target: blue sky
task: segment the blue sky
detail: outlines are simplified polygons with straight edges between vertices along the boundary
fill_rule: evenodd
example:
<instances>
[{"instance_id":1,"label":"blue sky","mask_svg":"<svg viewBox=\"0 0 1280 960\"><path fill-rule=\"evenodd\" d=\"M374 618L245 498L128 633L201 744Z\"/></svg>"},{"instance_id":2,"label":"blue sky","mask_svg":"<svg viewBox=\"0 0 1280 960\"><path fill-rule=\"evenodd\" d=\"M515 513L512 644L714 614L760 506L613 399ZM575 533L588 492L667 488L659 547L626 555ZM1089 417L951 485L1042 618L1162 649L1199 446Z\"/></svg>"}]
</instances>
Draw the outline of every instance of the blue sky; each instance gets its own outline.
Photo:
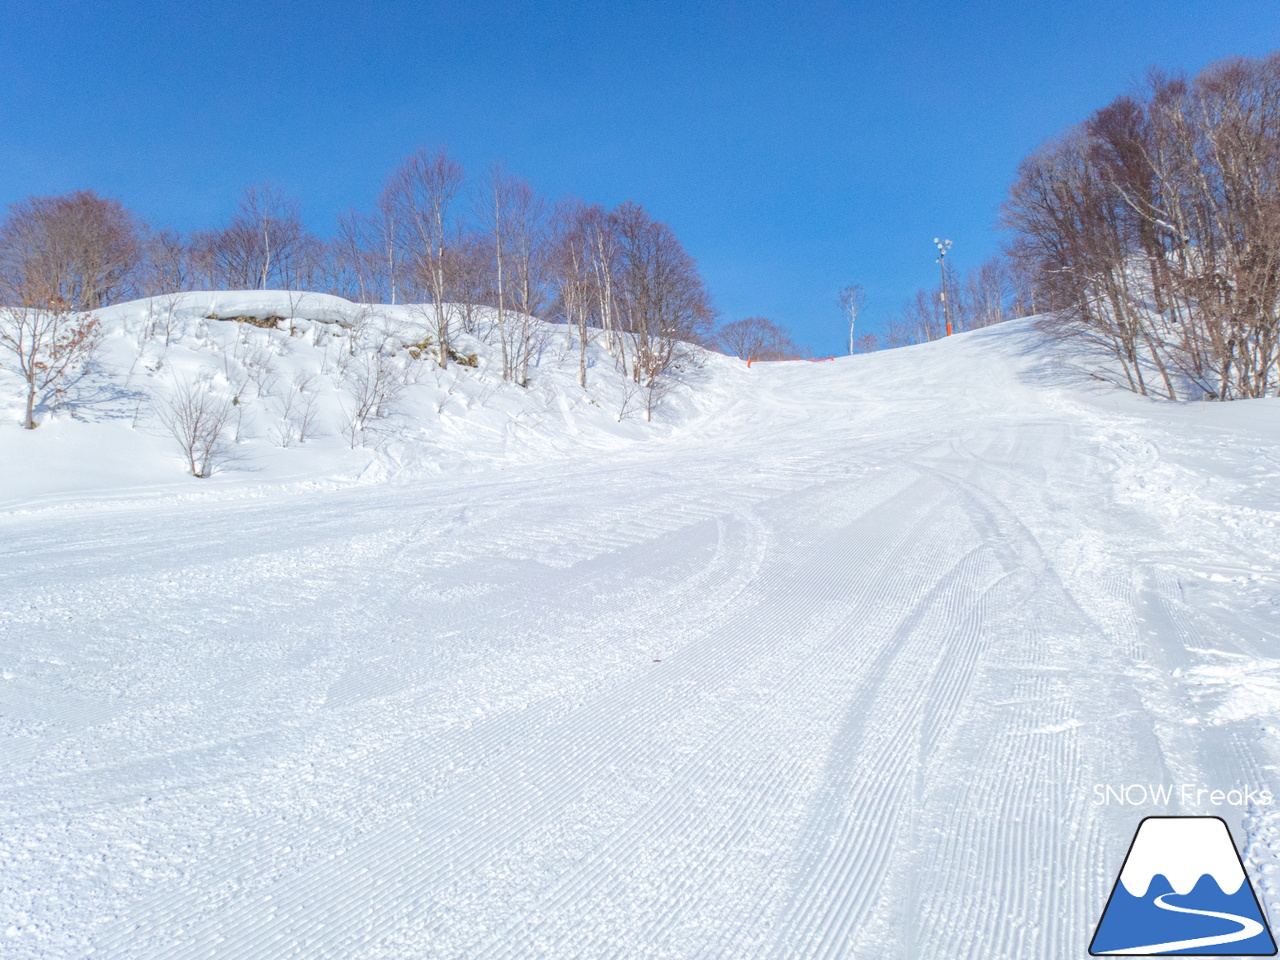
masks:
<instances>
[{"instance_id":1,"label":"blue sky","mask_svg":"<svg viewBox=\"0 0 1280 960\"><path fill-rule=\"evenodd\" d=\"M818 353L838 351L844 337L834 295L848 281L868 288L868 325L876 324L935 276L933 236L951 237L956 267L974 266L998 248L993 221L1018 161L1039 142L1138 84L1149 64L1193 72L1223 55L1258 55L1280 46L1280 1L1124 2L634 3L277 3L270 0L104 3L0 0L0 202L85 187L115 196L152 221L186 229L224 221L245 185L271 179L300 200L309 227L327 235L340 209L369 206L387 173L416 146L446 144L476 178L496 158L553 198L569 192L606 205L632 198L669 223L696 257L725 320L760 314L781 322Z\"/></svg>"}]
</instances>

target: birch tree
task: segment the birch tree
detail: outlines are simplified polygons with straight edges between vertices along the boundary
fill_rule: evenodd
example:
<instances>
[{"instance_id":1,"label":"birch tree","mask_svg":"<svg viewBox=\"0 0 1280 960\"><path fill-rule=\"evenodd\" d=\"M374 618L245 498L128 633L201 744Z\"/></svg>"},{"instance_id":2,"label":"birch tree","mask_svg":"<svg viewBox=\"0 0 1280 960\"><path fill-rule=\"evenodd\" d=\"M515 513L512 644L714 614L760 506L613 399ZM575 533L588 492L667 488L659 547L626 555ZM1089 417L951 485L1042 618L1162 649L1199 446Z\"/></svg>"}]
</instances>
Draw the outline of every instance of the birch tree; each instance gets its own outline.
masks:
<instances>
[{"instance_id":1,"label":"birch tree","mask_svg":"<svg viewBox=\"0 0 1280 960\"><path fill-rule=\"evenodd\" d=\"M564 317L568 330L577 331L580 387L586 388L586 358L593 307L598 301L595 290L596 273L593 266L593 252L592 231L604 214L599 206L589 207L575 199L562 206L557 215L558 225L552 264Z\"/></svg>"},{"instance_id":2,"label":"birch tree","mask_svg":"<svg viewBox=\"0 0 1280 960\"><path fill-rule=\"evenodd\" d=\"M1175 378L1194 385L1199 394L1220 399L1260 397L1280 389L1280 52L1258 58L1233 58L1212 64L1191 80L1152 73L1146 97L1122 97L1033 153L1022 164L1004 209L1004 223L1013 230L1012 254L1058 329L1108 348L1131 389L1145 395L1153 386L1174 400L1178 395Z\"/></svg>"},{"instance_id":3,"label":"birch tree","mask_svg":"<svg viewBox=\"0 0 1280 960\"><path fill-rule=\"evenodd\" d=\"M419 287L426 292L431 302L438 365L443 368L448 365L450 346L450 285L448 247L451 234L450 208L466 180L461 165L449 156L445 148L432 152L421 149L406 159L388 180L381 205L392 215L402 255L411 264Z\"/></svg>"},{"instance_id":4,"label":"birch tree","mask_svg":"<svg viewBox=\"0 0 1280 960\"><path fill-rule=\"evenodd\" d=\"M854 355L857 344L855 333L856 322L865 304L865 293L861 285L851 284L841 289L838 295L838 302L848 324L848 351L850 355Z\"/></svg>"}]
</instances>

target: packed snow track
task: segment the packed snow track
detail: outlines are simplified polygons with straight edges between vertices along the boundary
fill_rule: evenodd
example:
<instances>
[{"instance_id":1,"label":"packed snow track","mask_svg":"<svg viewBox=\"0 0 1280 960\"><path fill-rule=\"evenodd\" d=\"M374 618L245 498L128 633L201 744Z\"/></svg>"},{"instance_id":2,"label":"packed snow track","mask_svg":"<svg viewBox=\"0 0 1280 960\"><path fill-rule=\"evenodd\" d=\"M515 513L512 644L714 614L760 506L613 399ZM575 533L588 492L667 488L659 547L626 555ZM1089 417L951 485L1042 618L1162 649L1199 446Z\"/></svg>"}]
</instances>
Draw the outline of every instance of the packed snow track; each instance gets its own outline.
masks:
<instances>
[{"instance_id":1,"label":"packed snow track","mask_svg":"<svg viewBox=\"0 0 1280 960\"><path fill-rule=\"evenodd\" d=\"M718 372L719 409L669 436L623 448L425 479L191 499L171 496L11 508L0 522L0 957L257 958L1081 958L1139 819L1151 813L1214 813L1227 819L1253 870L1280 882L1275 808L1097 804L1097 784L1279 785L1275 765L1280 651L1277 403L1175 406L1134 398L1071 367L1069 355L1022 322L919 348L819 364L781 364ZM1278 891L1264 884L1258 891L1274 917Z\"/></svg>"}]
</instances>

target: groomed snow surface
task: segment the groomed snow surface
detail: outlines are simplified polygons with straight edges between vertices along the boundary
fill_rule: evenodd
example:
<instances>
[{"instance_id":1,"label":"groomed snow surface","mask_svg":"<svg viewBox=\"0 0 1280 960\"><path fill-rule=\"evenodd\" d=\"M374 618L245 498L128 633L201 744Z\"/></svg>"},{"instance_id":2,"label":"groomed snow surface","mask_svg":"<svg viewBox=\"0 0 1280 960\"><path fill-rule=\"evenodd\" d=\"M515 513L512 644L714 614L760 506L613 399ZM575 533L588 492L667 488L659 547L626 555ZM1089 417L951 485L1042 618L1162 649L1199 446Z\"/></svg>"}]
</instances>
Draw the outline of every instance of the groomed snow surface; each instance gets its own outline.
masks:
<instances>
[{"instance_id":1,"label":"groomed snow surface","mask_svg":"<svg viewBox=\"0 0 1280 960\"><path fill-rule=\"evenodd\" d=\"M500 381L491 346L466 340L477 369L404 368L404 395L355 447L338 432L345 392L335 363L350 331L322 319L319 297L275 331L208 318L256 311L287 316L276 302L185 303L167 350L152 332L156 304L112 308L101 362L73 400L34 433L19 430L17 384L0 380L9 414L0 430L0 956L126 958L1082 958L1139 821L1146 815L1217 814L1228 822L1270 916L1280 914L1280 815L1255 794L1280 795L1276 731L1280 721L1280 400L1183 405L1144 400L1087 375L1100 361L1019 321L929 345L825 363L745 364L709 355L645 422L605 353L593 346L586 393L564 328L552 328L526 390ZM239 443L210 480L189 478L149 401L185 376L226 391L244 375L246 359L275 373L245 393ZM319 415L314 439L280 447L283 390L310 371ZM1168 802L1100 803L1098 786L1174 785ZM1240 788L1254 798L1231 806L1194 790ZM416 319L404 308L380 315L403 333Z\"/></svg>"}]
</instances>

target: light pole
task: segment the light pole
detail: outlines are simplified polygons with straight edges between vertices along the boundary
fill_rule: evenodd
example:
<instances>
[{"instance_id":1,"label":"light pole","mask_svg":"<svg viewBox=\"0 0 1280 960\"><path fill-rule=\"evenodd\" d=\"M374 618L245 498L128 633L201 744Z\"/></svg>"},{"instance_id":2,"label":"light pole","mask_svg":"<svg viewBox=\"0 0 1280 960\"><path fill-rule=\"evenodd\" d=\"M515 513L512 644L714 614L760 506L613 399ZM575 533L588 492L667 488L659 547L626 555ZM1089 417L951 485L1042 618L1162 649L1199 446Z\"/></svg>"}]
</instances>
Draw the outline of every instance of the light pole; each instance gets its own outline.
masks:
<instances>
[{"instance_id":1,"label":"light pole","mask_svg":"<svg viewBox=\"0 0 1280 960\"><path fill-rule=\"evenodd\" d=\"M945 257L952 245L952 240L941 240L935 236L934 242L939 251L939 256L936 261L940 266L942 283L941 292L941 300L943 305L947 336L952 336L952 324L946 290L946 280Z\"/></svg>"}]
</instances>

